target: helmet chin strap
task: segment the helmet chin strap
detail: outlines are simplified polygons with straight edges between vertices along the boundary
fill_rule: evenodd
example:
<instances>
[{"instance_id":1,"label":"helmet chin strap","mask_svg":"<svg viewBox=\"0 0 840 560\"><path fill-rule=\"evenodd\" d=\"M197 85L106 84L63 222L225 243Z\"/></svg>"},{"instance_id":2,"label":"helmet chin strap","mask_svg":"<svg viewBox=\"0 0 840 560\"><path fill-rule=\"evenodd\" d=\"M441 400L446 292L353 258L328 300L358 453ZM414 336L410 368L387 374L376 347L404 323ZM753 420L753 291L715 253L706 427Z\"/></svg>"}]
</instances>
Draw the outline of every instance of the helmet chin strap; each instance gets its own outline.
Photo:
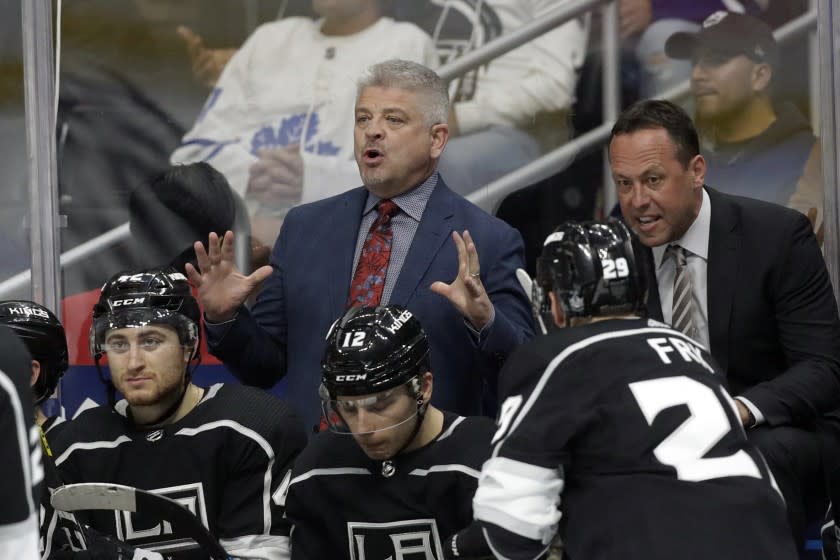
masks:
<instances>
[{"instance_id":1,"label":"helmet chin strap","mask_svg":"<svg viewBox=\"0 0 840 560\"><path fill-rule=\"evenodd\" d=\"M190 368L190 362L192 362L192 356L188 361L182 381L182 387L181 392L177 400L158 417L154 420L149 422L141 423L136 422L132 413L130 406L126 408L127 419L136 427L141 428L155 426L174 416L184 400L191 382L192 374L201 361L201 356L199 352L195 352L196 361L194 366Z\"/></svg>"},{"instance_id":2,"label":"helmet chin strap","mask_svg":"<svg viewBox=\"0 0 840 560\"><path fill-rule=\"evenodd\" d=\"M105 387L108 405L112 408L114 408L116 403L116 389L109 376L106 378L104 374L100 363L101 357L101 353L95 353L94 358L95 364L98 375L101 381Z\"/></svg>"},{"instance_id":3,"label":"helmet chin strap","mask_svg":"<svg viewBox=\"0 0 840 560\"><path fill-rule=\"evenodd\" d=\"M417 400L417 409L415 425L410 435L399 449L390 457L381 462L381 473L384 478L389 478L395 474L397 469L394 464L394 459L406 449L414 440L417 436L422 426L424 419L426 410L428 405L423 401L422 397L418 395Z\"/></svg>"}]
</instances>

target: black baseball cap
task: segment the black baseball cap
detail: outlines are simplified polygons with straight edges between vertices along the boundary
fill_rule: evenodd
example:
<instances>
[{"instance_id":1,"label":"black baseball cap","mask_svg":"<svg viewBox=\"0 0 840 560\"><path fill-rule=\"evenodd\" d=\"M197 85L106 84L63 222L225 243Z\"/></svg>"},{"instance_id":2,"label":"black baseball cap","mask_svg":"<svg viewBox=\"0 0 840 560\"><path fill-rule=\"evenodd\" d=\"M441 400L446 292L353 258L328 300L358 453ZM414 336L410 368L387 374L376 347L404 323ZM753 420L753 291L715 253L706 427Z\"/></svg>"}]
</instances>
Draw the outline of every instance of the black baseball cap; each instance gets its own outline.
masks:
<instances>
[{"instance_id":1,"label":"black baseball cap","mask_svg":"<svg viewBox=\"0 0 840 560\"><path fill-rule=\"evenodd\" d=\"M698 32L677 32L670 36L665 43L665 53L672 59L691 59L698 48L733 57L739 55L744 55L757 62L775 65L778 59L778 45L769 26L759 19L746 15L723 11L718 11L707 17Z\"/></svg>"}]
</instances>

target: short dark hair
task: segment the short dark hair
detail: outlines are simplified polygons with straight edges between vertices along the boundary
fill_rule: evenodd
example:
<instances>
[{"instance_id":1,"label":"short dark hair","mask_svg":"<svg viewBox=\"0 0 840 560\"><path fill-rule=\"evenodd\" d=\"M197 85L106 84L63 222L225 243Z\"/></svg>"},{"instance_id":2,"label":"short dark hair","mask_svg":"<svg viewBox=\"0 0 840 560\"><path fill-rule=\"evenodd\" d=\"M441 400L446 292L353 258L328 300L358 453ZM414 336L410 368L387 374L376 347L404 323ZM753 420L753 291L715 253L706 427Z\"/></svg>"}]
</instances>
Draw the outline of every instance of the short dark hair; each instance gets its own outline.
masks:
<instances>
[{"instance_id":1,"label":"short dark hair","mask_svg":"<svg viewBox=\"0 0 840 560\"><path fill-rule=\"evenodd\" d=\"M662 128L666 130L676 147L676 156L684 168L687 168L691 160L700 153L698 134L690 116L679 106L667 100L649 99L636 102L620 114L611 131L610 140L619 135L632 133L641 130Z\"/></svg>"}]
</instances>

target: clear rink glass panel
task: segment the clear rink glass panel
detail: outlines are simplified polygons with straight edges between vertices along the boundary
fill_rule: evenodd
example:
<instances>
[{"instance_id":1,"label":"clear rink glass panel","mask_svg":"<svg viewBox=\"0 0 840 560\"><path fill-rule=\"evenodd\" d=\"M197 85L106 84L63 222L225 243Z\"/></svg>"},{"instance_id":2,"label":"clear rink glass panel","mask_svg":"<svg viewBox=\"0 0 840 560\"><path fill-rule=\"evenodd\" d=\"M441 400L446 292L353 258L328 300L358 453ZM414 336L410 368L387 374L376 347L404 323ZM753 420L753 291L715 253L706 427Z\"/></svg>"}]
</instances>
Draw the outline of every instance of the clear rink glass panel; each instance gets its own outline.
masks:
<instances>
[{"instance_id":1,"label":"clear rink glass panel","mask_svg":"<svg viewBox=\"0 0 840 560\"><path fill-rule=\"evenodd\" d=\"M84 377L67 409L75 410L87 397L102 400L87 347L88 316L97 290L108 277L123 269L184 262L184 252L211 228L252 232L238 248L254 254L239 261L251 267L265 262L288 209L362 185L353 151L355 82L372 63L395 57L419 61L438 70L450 80L449 141L438 166L447 185L517 228L525 240L527 269L532 273L544 237L565 219L589 219L618 212L603 155L611 114L639 99L683 92L674 98L693 114L701 110L687 91L692 64L665 56L664 43L672 33L696 31L706 16L723 6L719 0L699 0L683 12L651 14L650 19L622 19L595 0L587 14L560 22L569 3L561 0L389 0L68 0L60 3L57 144L62 251L81 250L81 256L63 269L62 286L71 360ZM774 189L752 193L805 211L822 203L819 165L808 165L818 124L807 25L797 34L788 31L809 14L807 1L765 3L766 10L753 14L787 36L772 71L772 98L785 134L797 135L797 158L773 158ZM0 60L0 155L3 172L0 280L28 268L27 205L19 1L4 0ZM556 16L558 27L464 73L453 73L453 65L500 39L520 36L531 23ZM707 118L703 145L717 165L732 163L721 155L727 139L715 136L725 122ZM708 184L723 191L743 188L738 175L710 166ZM201 166L180 177L170 166L207 162L225 181ZM723 81L720 90L736 87Z\"/></svg>"},{"instance_id":2,"label":"clear rink glass panel","mask_svg":"<svg viewBox=\"0 0 840 560\"><path fill-rule=\"evenodd\" d=\"M0 171L0 235L4 241L0 245L0 286L5 286L3 298L27 298L31 296L31 284L24 279L14 277L28 269L30 262L30 252L28 230L29 197L27 188L28 176L24 100L22 35L21 26L21 6L18 0L1 0L0 9L4 15L0 24Z\"/></svg>"}]
</instances>

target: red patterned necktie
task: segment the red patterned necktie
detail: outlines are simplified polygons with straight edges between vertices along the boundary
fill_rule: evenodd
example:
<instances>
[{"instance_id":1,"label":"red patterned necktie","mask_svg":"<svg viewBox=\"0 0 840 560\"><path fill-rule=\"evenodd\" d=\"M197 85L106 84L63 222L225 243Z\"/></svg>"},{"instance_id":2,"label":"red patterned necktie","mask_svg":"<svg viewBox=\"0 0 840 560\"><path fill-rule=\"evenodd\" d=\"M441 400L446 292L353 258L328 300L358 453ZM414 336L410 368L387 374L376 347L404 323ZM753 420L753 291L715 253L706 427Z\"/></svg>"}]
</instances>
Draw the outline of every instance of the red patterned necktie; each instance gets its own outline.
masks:
<instances>
[{"instance_id":1,"label":"red patterned necktie","mask_svg":"<svg viewBox=\"0 0 840 560\"><path fill-rule=\"evenodd\" d=\"M377 208L378 216L373 223L365 239L352 281L347 304L347 308L366 306L375 306L379 304L382 296L390 256L393 237L391 225L391 218L399 211L399 207L390 198L379 201Z\"/></svg>"}]
</instances>

